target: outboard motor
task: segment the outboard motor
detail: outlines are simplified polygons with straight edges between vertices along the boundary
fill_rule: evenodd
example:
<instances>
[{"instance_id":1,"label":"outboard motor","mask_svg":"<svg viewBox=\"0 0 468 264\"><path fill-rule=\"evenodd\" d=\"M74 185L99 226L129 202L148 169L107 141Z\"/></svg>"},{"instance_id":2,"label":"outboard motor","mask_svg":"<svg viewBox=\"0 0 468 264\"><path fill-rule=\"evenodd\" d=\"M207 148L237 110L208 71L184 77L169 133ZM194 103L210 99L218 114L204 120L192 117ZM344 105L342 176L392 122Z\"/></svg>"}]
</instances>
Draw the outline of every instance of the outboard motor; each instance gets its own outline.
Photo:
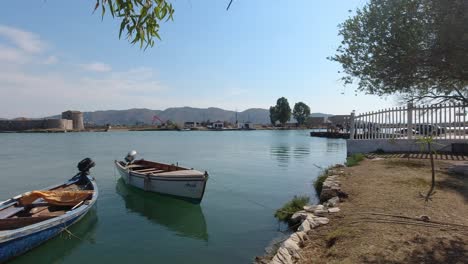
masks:
<instances>
[{"instance_id":1,"label":"outboard motor","mask_svg":"<svg viewBox=\"0 0 468 264\"><path fill-rule=\"evenodd\" d=\"M87 180L87 175L90 175L89 170L95 166L95 162L89 158L86 158L82 160L76 165L79 171L79 173L72 178L74 179L79 178L78 182L77 183L78 185L82 185L86 184Z\"/></svg>"},{"instance_id":2,"label":"outboard motor","mask_svg":"<svg viewBox=\"0 0 468 264\"><path fill-rule=\"evenodd\" d=\"M134 161L137 154L138 153L134 150L133 150L129 152L125 158L125 161L128 163L126 164L130 164Z\"/></svg>"},{"instance_id":3,"label":"outboard motor","mask_svg":"<svg viewBox=\"0 0 468 264\"><path fill-rule=\"evenodd\" d=\"M84 159L78 163L77 167L81 174L89 175L89 170L95 166L95 162L89 158L86 158Z\"/></svg>"}]
</instances>

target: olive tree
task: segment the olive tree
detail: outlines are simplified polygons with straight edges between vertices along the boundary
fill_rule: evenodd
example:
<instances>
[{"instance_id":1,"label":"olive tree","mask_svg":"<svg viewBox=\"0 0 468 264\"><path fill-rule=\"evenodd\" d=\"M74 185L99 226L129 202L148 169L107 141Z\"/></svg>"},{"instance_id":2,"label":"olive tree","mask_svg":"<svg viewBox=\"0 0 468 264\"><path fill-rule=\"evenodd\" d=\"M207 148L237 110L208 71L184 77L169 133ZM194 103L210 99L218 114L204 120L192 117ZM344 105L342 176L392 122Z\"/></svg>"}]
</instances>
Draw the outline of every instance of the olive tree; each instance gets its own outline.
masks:
<instances>
[{"instance_id":1,"label":"olive tree","mask_svg":"<svg viewBox=\"0 0 468 264\"><path fill-rule=\"evenodd\" d=\"M346 75L342 78L346 85L357 80L357 90L371 94L382 95L399 94L410 100L429 100L439 102L452 101L468 104L468 33L468 0L371 0L362 8L357 10L355 14L339 25L339 34L342 38L341 44L338 48L336 54L329 59L340 63Z\"/></svg>"}]
</instances>

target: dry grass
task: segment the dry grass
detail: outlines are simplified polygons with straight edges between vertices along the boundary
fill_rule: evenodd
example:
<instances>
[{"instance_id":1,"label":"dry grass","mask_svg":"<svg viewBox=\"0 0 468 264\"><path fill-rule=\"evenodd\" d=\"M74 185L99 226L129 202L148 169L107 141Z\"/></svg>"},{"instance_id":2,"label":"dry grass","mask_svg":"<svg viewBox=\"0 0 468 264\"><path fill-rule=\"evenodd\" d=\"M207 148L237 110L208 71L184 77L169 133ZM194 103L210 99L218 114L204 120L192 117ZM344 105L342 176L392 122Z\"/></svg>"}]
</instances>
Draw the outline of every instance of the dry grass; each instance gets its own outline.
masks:
<instances>
[{"instance_id":1,"label":"dry grass","mask_svg":"<svg viewBox=\"0 0 468 264\"><path fill-rule=\"evenodd\" d=\"M429 160L387 159L385 160L365 160L359 165L345 170L350 176L341 178L343 190L349 194L349 199L340 205L341 211L335 215L331 215L330 224L311 231L304 249L302 263L468 263L468 178L462 176L448 175L445 170L450 164L446 161L436 161L436 193L431 201L427 203L418 194L427 192L430 185L431 172ZM422 215L430 216L432 222L448 223L443 225L424 222L403 217L417 218Z\"/></svg>"}]
</instances>

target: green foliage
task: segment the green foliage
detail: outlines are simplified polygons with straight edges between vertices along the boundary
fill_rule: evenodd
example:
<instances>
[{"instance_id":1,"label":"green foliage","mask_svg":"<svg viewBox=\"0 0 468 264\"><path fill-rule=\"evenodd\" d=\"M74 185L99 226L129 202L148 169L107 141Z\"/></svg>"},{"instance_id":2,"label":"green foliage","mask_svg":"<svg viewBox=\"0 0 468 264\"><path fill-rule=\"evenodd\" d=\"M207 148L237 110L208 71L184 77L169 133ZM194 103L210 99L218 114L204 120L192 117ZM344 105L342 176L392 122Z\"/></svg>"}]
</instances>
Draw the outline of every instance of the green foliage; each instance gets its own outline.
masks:
<instances>
[{"instance_id":1,"label":"green foliage","mask_svg":"<svg viewBox=\"0 0 468 264\"><path fill-rule=\"evenodd\" d=\"M274 106L270 107L270 119L273 125L276 121L278 121L284 126L286 123L291 117L291 109L289 105L288 100L284 97L282 97L277 100L277 102L276 106Z\"/></svg>"},{"instance_id":2,"label":"green foliage","mask_svg":"<svg viewBox=\"0 0 468 264\"><path fill-rule=\"evenodd\" d=\"M276 211L274 215L277 219L281 221L288 222L293 214L298 211L303 210L303 207L308 204L309 200L309 197L305 196L294 196L292 200L283 205L283 207L282 207Z\"/></svg>"},{"instance_id":3,"label":"green foliage","mask_svg":"<svg viewBox=\"0 0 468 264\"><path fill-rule=\"evenodd\" d=\"M328 170L325 170L314 182L313 184L315 189L318 196L320 196L321 190L322 192L323 184L328 176Z\"/></svg>"},{"instance_id":4,"label":"green foliage","mask_svg":"<svg viewBox=\"0 0 468 264\"><path fill-rule=\"evenodd\" d=\"M145 49L149 46L154 46L154 38L160 39L159 32L161 21L167 21L173 18L174 10L171 3L167 0L96 0L95 10L101 7L103 19L107 7L113 18L121 19L119 34L120 39L123 32L131 44L140 43L140 49L145 45Z\"/></svg>"},{"instance_id":5,"label":"green foliage","mask_svg":"<svg viewBox=\"0 0 468 264\"><path fill-rule=\"evenodd\" d=\"M358 78L358 90L375 95L401 94L408 99L445 101L449 100L468 103L468 33L468 3L464 0L455 0L451 1L443 0L370 0L362 9L358 9L355 15L349 18L339 26L339 34L344 38L337 50L337 54L329 59L340 63L346 75L342 78L347 85Z\"/></svg>"},{"instance_id":6,"label":"green foliage","mask_svg":"<svg viewBox=\"0 0 468 264\"><path fill-rule=\"evenodd\" d=\"M355 166L359 164L359 162L363 161L365 158L366 157L362 154L359 153L355 154L354 154L348 157L347 158L345 164L346 166L350 167Z\"/></svg>"},{"instance_id":7,"label":"green foliage","mask_svg":"<svg viewBox=\"0 0 468 264\"><path fill-rule=\"evenodd\" d=\"M276 121L278 121L277 115L276 112L276 108L273 106L271 106L269 110L270 114L270 121L272 125L275 125Z\"/></svg>"},{"instance_id":8,"label":"green foliage","mask_svg":"<svg viewBox=\"0 0 468 264\"><path fill-rule=\"evenodd\" d=\"M297 121L299 125L303 125L305 121L310 115L310 110L309 106L302 102L299 102L295 104L292 114Z\"/></svg>"}]
</instances>

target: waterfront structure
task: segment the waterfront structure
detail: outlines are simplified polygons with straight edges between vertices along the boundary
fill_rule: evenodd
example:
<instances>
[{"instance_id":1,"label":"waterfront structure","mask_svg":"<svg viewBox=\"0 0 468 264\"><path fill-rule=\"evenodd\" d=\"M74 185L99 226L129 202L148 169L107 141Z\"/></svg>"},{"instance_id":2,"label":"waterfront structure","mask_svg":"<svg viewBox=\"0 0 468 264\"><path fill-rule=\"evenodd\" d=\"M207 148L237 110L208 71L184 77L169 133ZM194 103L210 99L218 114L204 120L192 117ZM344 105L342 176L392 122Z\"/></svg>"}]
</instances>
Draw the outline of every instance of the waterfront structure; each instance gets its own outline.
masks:
<instances>
[{"instance_id":1,"label":"waterfront structure","mask_svg":"<svg viewBox=\"0 0 468 264\"><path fill-rule=\"evenodd\" d=\"M212 123L212 128L215 129L223 129L224 127L224 122L218 121Z\"/></svg>"},{"instance_id":2,"label":"waterfront structure","mask_svg":"<svg viewBox=\"0 0 468 264\"><path fill-rule=\"evenodd\" d=\"M70 110L63 112L62 113L62 119L72 120L73 122L73 130L78 130L76 131L84 130L84 124L83 117L83 113L79 111L75 111Z\"/></svg>"},{"instance_id":3,"label":"waterfront structure","mask_svg":"<svg viewBox=\"0 0 468 264\"><path fill-rule=\"evenodd\" d=\"M53 130L62 131L73 130L80 131L84 130L83 113L79 111L67 111L62 113L62 118L51 118L37 119L19 118L11 120L0 120L0 131L9 131L13 132L17 131L40 130Z\"/></svg>"},{"instance_id":4,"label":"waterfront structure","mask_svg":"<svg viewBox=\"0 0 468 264\"><path fill-rule=\"evenodd\" d=\"M194 128L199 126L201 124L198 122L185 122L184 124L184 128Z\"/></svg>"},{"instance_id":5,"label":"waterfront structure","mask_svg":"<svg viewBox=\"0 0 468 264\"><path fill-rule=\"evenodd\" d=\"M73 125L72 120L60 119L38 119L34 120L28 119L22 119L18 120L0 120L0 131L15 131L38 130L42 129L46 130L48 129L53 130L73 130Z\"/></svg>"},{"instance_id":6,"label":"waterfront structure","mask_svg":"<svg viewBox=\"0 0 468 264\"><path fill-rule=\"evenodd\" d=\"M237 128L240 129L252 129L254 128L252 123L248 122L244 123L240 122L237 123Z\"/></svg>"}]
</instances>

